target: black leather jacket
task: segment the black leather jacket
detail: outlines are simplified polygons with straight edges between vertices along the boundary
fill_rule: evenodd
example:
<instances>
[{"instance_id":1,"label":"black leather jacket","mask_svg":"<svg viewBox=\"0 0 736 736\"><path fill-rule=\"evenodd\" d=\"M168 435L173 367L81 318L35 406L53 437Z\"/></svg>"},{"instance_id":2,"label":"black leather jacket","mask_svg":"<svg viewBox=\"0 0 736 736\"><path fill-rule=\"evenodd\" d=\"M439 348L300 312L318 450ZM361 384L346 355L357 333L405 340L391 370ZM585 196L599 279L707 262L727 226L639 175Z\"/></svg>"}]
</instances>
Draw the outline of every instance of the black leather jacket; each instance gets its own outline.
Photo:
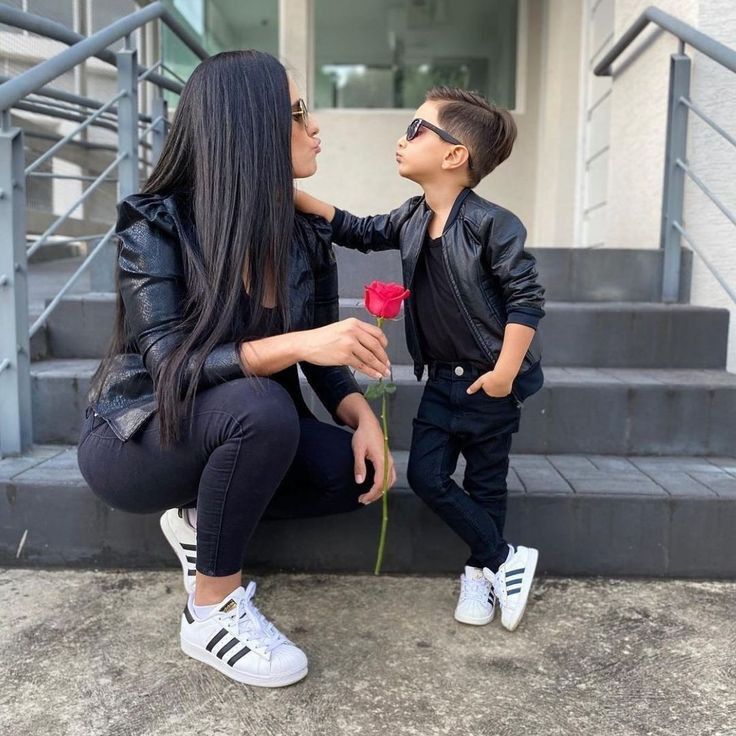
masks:
<instances>
[{"instance_id":1,"label":"black leather jacket","mask_svg":"<svg viewBox=\"0 0 736 736\"><path fill-rule=\"evenodd\" d=\"M539 319L544 316L544 290L537 280L536 261L524 248L526 231L520 220L511 212L482 198L470 189L465 189L459 195L447 220L442 237L443 258L458 307L477 343L487 356L490 369L495 363L501 351L506 323L523 323L536 329ZM411 290L415 271L432 213L423 196L415 196L388 214L360 218L338 209L332 222L333 240L336 244L363 251L398 249L401 254L404 285ZM541 388L543 381L540 338L535 335L512 388L513 395L520 402ZM415 326L417 318L411 297L404 312L407 346L413 358L416 378L421 381L425 364Z\"/></svg>"},{"instance_id":2,"label":"black leather jacket","mask_svg":"<svg viewBox=\"0 0 736 736\"><path fill-rule=\"evenodd\" d=\"M119 439L126 441L156 410L154 379L160 364L181 340L174 328L181 322L185 284L181 254L182 243L197 241L184 199L176 195L134 194L119 202L116 232L119 239L118 264L120 291L125 308L126 350L113 358L111 369L98 396L95 385L90 388L89 401L94 410L107 421ZM297 213L290 262L289 287L289 307L293 331L319 327L339 320L337 271L329 224L322 218ZM334 413L338 405L347 394L362 391L347 367L324 367L302 362L300 367L320 400L338 424L343 424ZM221 382L243 377L238 348L243 335L232 334L229 341L215 347L206 359L198 386L203 389ZM297 369L294 365L271 377L284 385L291 395L301 416L312 416L302 397Z\"/></svg>"}]
</instances>

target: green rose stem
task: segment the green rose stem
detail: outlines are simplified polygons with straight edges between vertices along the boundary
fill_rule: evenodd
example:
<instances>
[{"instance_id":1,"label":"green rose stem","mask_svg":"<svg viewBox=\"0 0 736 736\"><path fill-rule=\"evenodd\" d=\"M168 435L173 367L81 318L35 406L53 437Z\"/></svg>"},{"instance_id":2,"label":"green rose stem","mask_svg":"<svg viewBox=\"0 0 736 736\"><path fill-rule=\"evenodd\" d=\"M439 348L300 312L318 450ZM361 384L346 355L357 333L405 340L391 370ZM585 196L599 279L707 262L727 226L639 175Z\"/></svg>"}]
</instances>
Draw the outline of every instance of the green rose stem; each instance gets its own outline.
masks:
<instances>
[{"instance_id":1,"label":"green rose stem","mask_svg":"<svg viewBox=\"0 0 736 736\"><path fill-rule=\"evenodd\" d=\"M388 498L387 494L389 473L388 458L389 449L388 434L387 398L384 386L381 395L381 416L383 432L384 452L383 486L382 501L382 517L380 535L374 574L379 575L381 571L384 553L388 519ZM384 321L384 317L377 317L377 325L381 329ZM379 384L384 383L381 377Z\"/></svg>"}]
</instances>

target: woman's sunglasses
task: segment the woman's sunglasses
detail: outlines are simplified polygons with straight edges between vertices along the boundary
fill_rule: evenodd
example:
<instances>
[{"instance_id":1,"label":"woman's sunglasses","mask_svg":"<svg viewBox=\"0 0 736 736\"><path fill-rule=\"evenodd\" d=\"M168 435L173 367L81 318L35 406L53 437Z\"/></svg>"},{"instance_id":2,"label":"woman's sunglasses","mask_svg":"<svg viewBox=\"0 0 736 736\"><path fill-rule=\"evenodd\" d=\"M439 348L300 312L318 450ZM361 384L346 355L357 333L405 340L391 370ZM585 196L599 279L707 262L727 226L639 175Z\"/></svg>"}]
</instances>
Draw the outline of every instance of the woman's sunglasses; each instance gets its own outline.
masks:
<instances>
[{"instance_id":1,"label":"woman's sunglasses","mask_svg":"<svg viewBox=\"0 0 736 736\"><path fill-rule=\"evenodd\" d=\"M411 141L418 135L421 128L424 127L434 132L443 140L454 145L459 145L467 148L463 143L446 131L421 118L417 118L411 121L407 128L405 136L407 141ZM468 169L472 168L469 154L468 159Z\"/></svg>"},{"instance_id":2,"label":"woman's sunglasses","mask_svg":"<svg viewBox=\"0 0 736 736\"><path fill-rule=\"evenodd\" d=\"M299 98L292 107L291 115L294 120L298 120L300 116L304 127L308 127L309 112L305 102L302 98Z\"/></svg>"}]
</instances>

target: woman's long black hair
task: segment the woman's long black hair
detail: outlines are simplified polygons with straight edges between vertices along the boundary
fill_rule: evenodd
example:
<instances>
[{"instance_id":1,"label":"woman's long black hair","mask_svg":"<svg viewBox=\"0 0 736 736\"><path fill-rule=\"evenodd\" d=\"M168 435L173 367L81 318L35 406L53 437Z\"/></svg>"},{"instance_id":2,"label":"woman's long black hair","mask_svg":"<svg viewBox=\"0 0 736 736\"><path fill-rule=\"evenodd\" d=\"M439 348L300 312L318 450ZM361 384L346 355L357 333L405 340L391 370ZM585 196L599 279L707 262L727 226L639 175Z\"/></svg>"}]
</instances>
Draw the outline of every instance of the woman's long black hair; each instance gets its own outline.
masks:
<instances>
[{"instance_id":1,"label":"woman's long black hair","mask_svg":"<svg viewBox=\"0 0 736 736\"><path fill-rule=\"evenodd\" d=\"M205 357L218 344L226 341L242 317L238 313L243 291L243 272L248 273L250 304L246 335L261 321L267 294L274 296L283 331L288 331L288 259L294 224L293 183L291 152L291 104L287 73L282 64L271 55L253 50L223 52L200 62L185 85L163 151L141 192L182 195L195 225L196 242L180 243L187 289L179 345L164 362L154 378L162 447L178 439L181 419L190 412ZM118 289L116 325L108 351L92 381L100 391L113 358L125 351L124 306ZM188 364L192 366L189 383L185 379Z\"/></svg>"}]
</instances>

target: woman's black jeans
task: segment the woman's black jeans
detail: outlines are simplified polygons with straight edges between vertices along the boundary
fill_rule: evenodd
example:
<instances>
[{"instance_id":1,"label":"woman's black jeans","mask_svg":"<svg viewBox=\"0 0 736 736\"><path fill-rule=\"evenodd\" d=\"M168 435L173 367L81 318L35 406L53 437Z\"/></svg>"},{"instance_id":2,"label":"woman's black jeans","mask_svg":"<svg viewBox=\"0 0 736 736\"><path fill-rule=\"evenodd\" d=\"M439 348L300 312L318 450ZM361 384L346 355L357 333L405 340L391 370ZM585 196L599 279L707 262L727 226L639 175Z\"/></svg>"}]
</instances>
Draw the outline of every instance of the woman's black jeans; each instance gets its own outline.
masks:
<instances>
[{"instance_id":1,"label":"woman's black jeans","mask_svg":"<svg viewBox=\"0 0 736 736\"><path fill-rule=\"evenodd\" d=\"M135 513L161 512L171 508L197 505L197 571L210 576L225 576L241 571L247 545L261 518L292 518L342 513L362 507L357 497L369 489L373 481L373 468L368 462L365 482L356 485L350 432L309 417L300 417L287 390L272 379L241 378L212 387L195 396L192 431L167 450L160 447L157 413L125 443L118 439L104 420L88 409L81 432L78 454L79 468L92 491L113 508Z\"/></svg>"}]
</instances>

